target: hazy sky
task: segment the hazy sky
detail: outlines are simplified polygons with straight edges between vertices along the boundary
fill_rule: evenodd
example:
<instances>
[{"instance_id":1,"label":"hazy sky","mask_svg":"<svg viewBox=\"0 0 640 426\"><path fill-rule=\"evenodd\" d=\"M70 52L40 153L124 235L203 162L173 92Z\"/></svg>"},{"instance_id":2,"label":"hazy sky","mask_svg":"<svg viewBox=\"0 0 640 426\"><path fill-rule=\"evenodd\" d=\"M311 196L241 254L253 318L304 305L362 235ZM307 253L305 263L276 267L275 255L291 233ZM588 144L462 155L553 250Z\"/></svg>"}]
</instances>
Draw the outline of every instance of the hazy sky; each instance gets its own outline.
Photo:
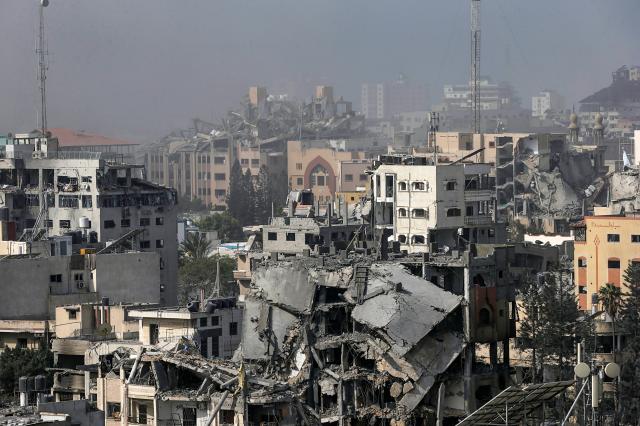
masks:
<instances>
[{"instance_id":1,"label":"hazy sky","mask_svg":"<svg viewBox=\"0 0 640 426\"><path fill-rule=\"evenodd\" d=\"M360 82L394 79L400 72L429 86L432 102L441 99L442 84L468 81L469 70L469 0L102 0L52 0L46 11L50 61L48 101L49 127L65 127L140 140L151 140L177 128L188 127L190 118L217 119L227 108L236 106L250 84L262 84L274 89L321 83L334 85L336 93L359 103ZM482 4L482 73L515 84L526 107L532 94L543 88L557 89L572 103L609 83L611 71L623 64L640 63L640 0L485 0ZM35 48L38 0L0 0L0 133L35 128L38 105Z\"/></svg>"}]
</instances>

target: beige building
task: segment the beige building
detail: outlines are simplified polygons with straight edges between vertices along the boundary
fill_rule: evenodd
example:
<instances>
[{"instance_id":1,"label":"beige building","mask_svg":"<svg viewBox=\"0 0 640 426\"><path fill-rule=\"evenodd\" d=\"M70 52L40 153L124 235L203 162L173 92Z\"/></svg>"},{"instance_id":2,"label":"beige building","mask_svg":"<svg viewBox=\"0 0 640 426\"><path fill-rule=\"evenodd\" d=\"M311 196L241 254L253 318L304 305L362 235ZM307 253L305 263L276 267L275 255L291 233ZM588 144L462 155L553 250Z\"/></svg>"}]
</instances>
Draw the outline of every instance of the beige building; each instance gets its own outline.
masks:
<instances>
[{"instance_id":1,"label":"beige building","mask_svg":"<svg viewBox=\"0 0 640 426\"><path fill-rule=\"evenodd\" d=\"M292 190L297 191L309 188L314 194L316 200L326 203L340 190L341 176L341 162L352 162L347 167L353 169L352 173L345 172L343 176L346 184L347 173L351 175L352 179L360 183L360 170L364 170L366 163L358 163L353 160L365 160L365 154L361 151L341 151L331 146L328 141L289 141L287 145L287 164L289 184Z\"/></svg>"},{"instance_id":2,"label":"beige building","mask_svg":"<svg viewBox=\"0 0 640 426\"><path fill-rule=\"evenodd\" d=\"M623 286L624 271L632 263L640 263L640 216L604 216L585 216L583 222L574 227L574 274L580 309L585 310L591 310L600 288L606 284L611 283L619 287Z\"/></svg>"},{"instance_id":3,"label":"beige building","mask_svg":"<svg viewBox=\"0 0 640 426\"><path fill-rule=\"evenodd\" d=\"M373 202L374 226L378 229L384 229L391 233L390 240L399 242L401 249L410 252L430 252L447 251L466 242L491 243L496 241L496 230L494 220L494 204L495 194L489 180L490 166L486 164L431 165L428 158L413 157L413 165L401 164L395 156L384 156L379 159L380 164L373 172Z\"/></svg>"}]
</instances>

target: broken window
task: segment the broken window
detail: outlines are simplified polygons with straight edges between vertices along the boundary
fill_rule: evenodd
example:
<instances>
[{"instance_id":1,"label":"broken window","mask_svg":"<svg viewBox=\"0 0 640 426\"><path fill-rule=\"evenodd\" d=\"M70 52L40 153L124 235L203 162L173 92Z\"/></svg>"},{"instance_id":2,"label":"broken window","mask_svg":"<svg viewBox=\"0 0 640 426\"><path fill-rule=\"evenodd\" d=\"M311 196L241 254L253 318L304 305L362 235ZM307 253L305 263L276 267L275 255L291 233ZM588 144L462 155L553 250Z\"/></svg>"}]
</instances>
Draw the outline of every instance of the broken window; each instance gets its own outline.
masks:
<instances>
[{"instance_id":1,"label":"broken window","mask_svg":"<svg viewBox=\"0 0 640 426\"><path fill-rule=\"evenodd\" d=\"M82 208L92 208L92 196L90 195L83 195L81 196L82 204Z\"/></svg>"},{"instance_id":2,"label":"broken window","mask_svg":"<svg viewBox=\"0 0 640 426\"><path fill-rule=\"evenodd\" d=\"M71 224L70 220L60 220L59 223L59 227L62 228L67 229L71 228Z\"/></svg>"},{"instance_id":3,"label":"broken window","mask_svg":"<svg viewBox=\"0 0 640 426\"><path fill-rule=\"evenodd\" d=\"M159 341L159 331L158 324L150 324L149 327L150 340L150 344L153 345L157 344Z\"/></svg>"},{"instance_id":4,"label":"broken window","mask_svg":"<svg viewBox=\"0 0 640 426\"><path fill-rule=\"evenodd\" d=\"M424 244L425 242L425 237L422 235L413 235L412 238L412 244Z\"/></svg>"},{"instance_id":5,"label":"broken window","mask_svg":"<svg viewBox=\"0 0 640 426\"><path fill-rule=\"evenodd\" d=\"M446 183L446 190L451 191L451 190L455 190L457 186L457 182L455 181L449 181L447 182Z\"/></svg>"},{"instance_id":6,"label":"broken window","mask_svg":"<svg viewBox=\"0 0 640 426\"><path fill-rule=\"evenodd\" d=\"M28 207L36 207L40 205L39 196L38 194L25 194L25 205Z\"/></svg>"},{"instance_id":7,"label":"broken window","mask_svg":"<svg viewBox=\"0 0 640 426\"><path fill-rule=\"evenodd\" d=\"M59 207L64 208L78 208L79 206L79 200L78 196L74 195L60 195L59 198Z\"/></svg>"},{"instance_id":8,"label":"broken window","mask_svg":"<svg viewBox=\"0 0 640 426\"><path fill-rule=\"evenodd\" d=\"M447 217L457 217L461 215L461 210L458 208L450 208L448 209L447 210Z\"/></svg>"},{"instance_id":9,"label":"broken window","mask_svg":"<svg viewBox=\"0 0 640 426\"><path fill-rule=\"evenodd\" d=\"M150 218L140 218L139 223L140 226L150 226Z\"/></svg>"},{"instance_id":10,"label":"broken window","mask_svg":"<svg viewBox=\"0 0 640 426\"><path fill-rule=\"evenodd\" d=\"M426 190L426 183L424 182L412 182L412 190L417 191L422 191Z\"/></svg>"},{"instance_id":11,"label":"broken window","mask_svg":"<svg viewBox=\"0 0 640 426\"><path fill-rule=\"evenodd\" d=\"M407 237L408 236L400 234L402 235L398 235L397 239L398 239L399 242L403 244L406 243L407 239Z\"/></svg>"},{"instance_id":12,"label":"broken window","mask_svg":"<svg viewBox=\"0 0 640 426\"><path fill-rule=\"evenodd\" d=\"M143 240L141 241L140 242L140 249L149 249L150 247L150 241L148 240Z\"/></svg>"},{"instance_id":13,"label":"broken window","mask_svg":"<svg viewBox=\"0 0 640 426\"><path fill-rule=\"evenodd\" d=\"M275 232L268 232L268 240L272 241L276 241L277 239L277 233Z\"/></svg>"},{"instance_id":14,"label":"broken window","mask_svg":"<svg viewBox=\"0 0 640 426\"><path fill-rule=\"evenodd\" d=\"M291 232L287 232L289 233L286 233L286 241L296 241L296 237L295 233Z\"/></svg>"},{"instance_id":15,"label":"broken window","mask_svg":"<svg viewBox=\"0 0 640 426\"><path fill-rule=\"evenodd\" d=\"M108 402L107 405L107 417L110 418L116 419L120 419L121 415L121 407L120 403Z\"/></svg>"},{"instance_id":16,"label":"broken window","mask_svg":"<svg viewBox=\"0 0 640 426\"><path fill-rule=\"evenodd\" d=\"M126 228L130 227L130 219L123 219L122 218L120 227Z\"/></svg>"},{"instance_id":17,"label":"broken window","mask_svg":"<svg viewBox=\"0 0 640 426\"><path fill-rule=\"evenodd\" d=\"M199 326L202 327L207 327L207 322L208 324L207 317L204 317L199 319Z\"/></svg>"},{"instance_id":18,"label":"broken window","mask_svg":"<svg viewBox=\"0 0 640 426\"><path fill-rule=\"evenodd\" d=\"M236 322L230 322L229 325L229 334L233 336L237 335L238 333L238 323Z\"/></svg>"},{"instance_id":19,"label":"broken window","mask_svg":"<svg viewBox=\"0 0 640 426\"><path fill-rule=\"evenodd\" d=\"M219 326L219 316L212 316L211 319L211 326Z\"/></svg>"},{"instance_id":20,"label":"broken window","mask_svg":"<svg viewBox=\"0 0 640 426\"><path fill-rule=\"evenodd\" d=\"M105 229L114 228L116 226L114 221L112 220L105 220L103 223Z\"/></svg>"},{"instance_id":21,"label":"broken window","mask_svg":"<svg viewBox=\"0 0 640 426\"><path fill-rule=\"evenodd\" d=\"M68 319L71 320L75 320L77 317L77 311L75 309L71 309L67 311L68 313Z\"/></svg>"}]
</instances>

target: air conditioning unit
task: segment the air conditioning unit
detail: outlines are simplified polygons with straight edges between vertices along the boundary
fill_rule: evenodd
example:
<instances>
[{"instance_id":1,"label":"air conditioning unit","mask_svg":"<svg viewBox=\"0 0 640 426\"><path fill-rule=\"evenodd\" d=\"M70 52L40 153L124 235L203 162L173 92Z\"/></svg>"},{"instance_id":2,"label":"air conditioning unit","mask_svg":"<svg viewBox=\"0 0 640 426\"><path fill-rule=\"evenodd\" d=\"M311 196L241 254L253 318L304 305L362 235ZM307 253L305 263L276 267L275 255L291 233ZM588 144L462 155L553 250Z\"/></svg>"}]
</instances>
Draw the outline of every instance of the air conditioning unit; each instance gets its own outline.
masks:
<instances>
[{"instance_id":1,"label":"air conditioning unit","mask_svg":"<svg viewBox=\"0 0 640 426\"><path fill-rule=\"evenodd\" d=\"M84 282L82 281L78 281L77 280L76 285L78 289L83 289L84 287Z\"/></svg>"}]
</instances>

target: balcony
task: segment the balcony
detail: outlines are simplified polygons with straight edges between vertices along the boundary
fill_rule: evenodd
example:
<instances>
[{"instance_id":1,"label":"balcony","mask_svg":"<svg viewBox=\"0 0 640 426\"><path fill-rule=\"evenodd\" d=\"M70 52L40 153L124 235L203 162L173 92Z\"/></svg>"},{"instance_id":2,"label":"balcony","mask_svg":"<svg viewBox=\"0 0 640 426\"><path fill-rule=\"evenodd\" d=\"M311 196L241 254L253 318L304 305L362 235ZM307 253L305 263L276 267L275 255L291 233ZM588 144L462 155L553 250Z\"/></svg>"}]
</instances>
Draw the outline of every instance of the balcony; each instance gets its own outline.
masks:
<instances>
[{"instance_id":1,"label":"balcony","mask_svg":"<svg viewBox=\"0 0 640 426\"><path fill-rule=\"evenodd\" d=\"M233 276L235 280L242 280L251 279L252 273L251 275L251 271L241 270L234 270L233 272Z\"/></svg>"},{"instance_id":2,"label":"balcony","mask_svg":"<svg viewBox=\"0 0 640 426\"><path fill-rule=\"evenodd\" d=\"M151 425L155 424L154 421L153 417L148 415L140 415L138 416L129 416L128 418L128 422L129 424L142 425Z\"/></svg>"},{"instance_id":3,"label":"balcony","mask_svg":"<svg viewBox=\"0 0 640 426\"><path fill-rule=\"evenodd\" d=\"M494 222L492 216L488 215L483 215L481 216L466 216L464 221L466 226L481 226L490 225Z\"/></svg>"}]
</instances>

